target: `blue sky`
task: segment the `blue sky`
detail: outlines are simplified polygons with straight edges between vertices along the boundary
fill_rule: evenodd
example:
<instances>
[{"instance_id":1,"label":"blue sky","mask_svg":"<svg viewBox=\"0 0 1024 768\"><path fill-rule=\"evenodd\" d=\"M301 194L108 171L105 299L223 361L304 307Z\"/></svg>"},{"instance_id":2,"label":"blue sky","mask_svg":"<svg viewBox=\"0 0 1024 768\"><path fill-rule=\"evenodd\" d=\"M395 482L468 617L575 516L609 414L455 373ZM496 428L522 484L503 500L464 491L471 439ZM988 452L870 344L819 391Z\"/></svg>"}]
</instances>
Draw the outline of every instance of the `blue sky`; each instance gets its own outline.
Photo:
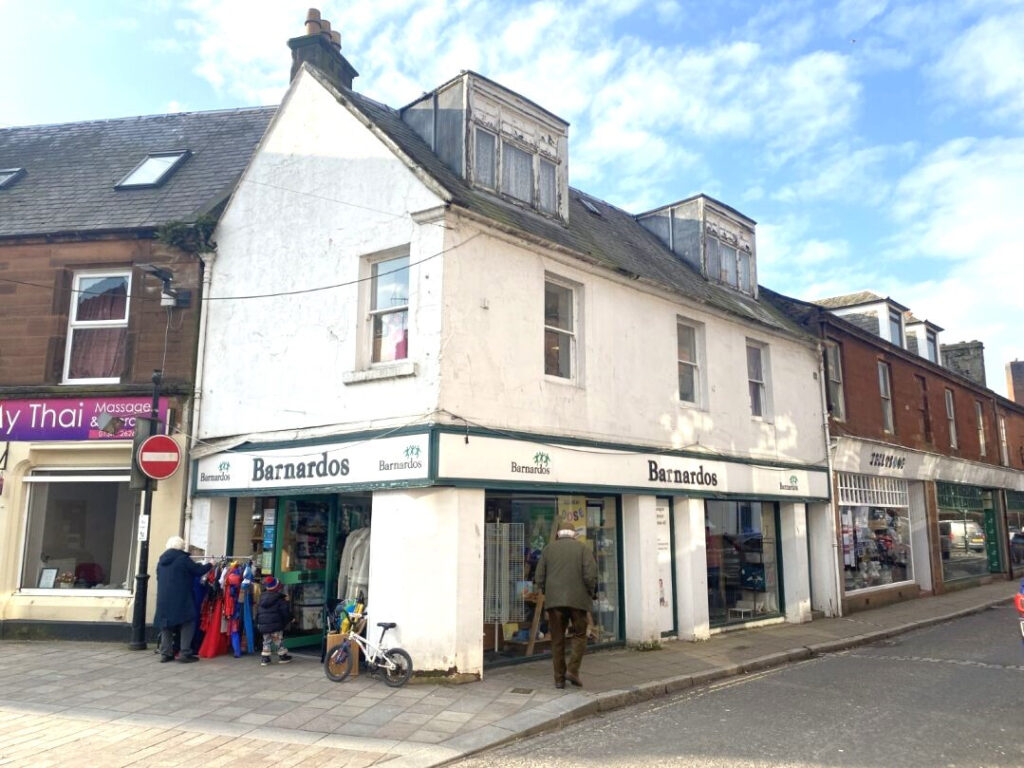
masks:
<instances>
[{"instance_id":1,"label":"blue sky","mask_svg":"<svg viewBox=\"0 0 1024 768\"><path fill-rule=\"evenodd\" d=\"M807 300L867 289L891 297L946 329L940 338L946 343L975 339L985 343L988 385L1005 395L1004 363L1024 357L1024 257L1021 247L1024 201L1024 0L861 0L757 2L718 0L551 2L392 0L320 3L320 9L341 33L343 51L359 72L356 89L397 108L465 69L473 69L529 97L570 122L570 183L636 213L704 191L756 219L759 282ZM182 0L170 2L0 0L0 28L7 32L0 54L0 127L278 103L286 87L290 58L285 39L300 34L309 0Z\"/></svg>"}]
</instances>

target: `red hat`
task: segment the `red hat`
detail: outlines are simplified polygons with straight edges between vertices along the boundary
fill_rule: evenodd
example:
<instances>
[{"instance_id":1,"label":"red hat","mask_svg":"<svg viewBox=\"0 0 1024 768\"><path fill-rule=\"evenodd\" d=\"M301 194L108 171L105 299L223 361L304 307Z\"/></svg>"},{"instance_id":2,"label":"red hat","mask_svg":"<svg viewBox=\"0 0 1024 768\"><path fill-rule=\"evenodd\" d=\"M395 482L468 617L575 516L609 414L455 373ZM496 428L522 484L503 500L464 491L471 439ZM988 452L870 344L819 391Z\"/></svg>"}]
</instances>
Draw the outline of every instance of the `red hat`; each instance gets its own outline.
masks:
<instances>
[{"instance_id":1,"label":"red hat","mask_svg":"<svg viewBox=\"0 0 1024 768\"><path fill-rule=\"evenodd\" d=\"M272 576L268 576L263 579L263 588L267 590L272 591L276 590L280 588L281 584L279 580Z\"/></svg>"}]
</instances>

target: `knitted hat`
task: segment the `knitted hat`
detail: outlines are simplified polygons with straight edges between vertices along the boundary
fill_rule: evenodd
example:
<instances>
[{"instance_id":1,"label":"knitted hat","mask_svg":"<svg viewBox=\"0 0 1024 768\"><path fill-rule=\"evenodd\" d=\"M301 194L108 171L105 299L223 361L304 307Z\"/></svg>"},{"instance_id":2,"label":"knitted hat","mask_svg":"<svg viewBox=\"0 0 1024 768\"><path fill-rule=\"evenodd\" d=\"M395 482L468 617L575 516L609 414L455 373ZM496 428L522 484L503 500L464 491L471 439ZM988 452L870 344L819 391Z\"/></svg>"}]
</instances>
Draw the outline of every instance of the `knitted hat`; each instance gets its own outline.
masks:
<instances>
[{"instance_id":1,"label":"knitted hat","mask_svg":"<svg viewBox=\"0 0 1024 768\"><path fill-rule=\"evenodd\" d=\"M281 584L279 580L272 576L266 576L263 581L263 587L265 590L272 591L278 590L280 588Z\"/></svg>"}]
</instances>

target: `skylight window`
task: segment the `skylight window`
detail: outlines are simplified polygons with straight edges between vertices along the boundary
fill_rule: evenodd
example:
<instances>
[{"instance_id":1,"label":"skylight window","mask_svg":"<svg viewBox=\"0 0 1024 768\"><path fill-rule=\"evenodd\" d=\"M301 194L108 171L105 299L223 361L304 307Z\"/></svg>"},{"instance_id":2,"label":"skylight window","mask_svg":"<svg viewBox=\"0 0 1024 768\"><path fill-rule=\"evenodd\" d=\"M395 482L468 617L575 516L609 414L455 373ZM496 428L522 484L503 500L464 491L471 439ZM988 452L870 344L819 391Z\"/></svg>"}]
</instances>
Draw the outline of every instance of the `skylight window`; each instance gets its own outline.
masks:
<instances>
[{"instance_id":1,"label":"skylight window","mask_svg":"<svg viewBox=\"0 0 1024 768\"><path fill-rule=\"evenodd\" d=\"M0 190L11 186L26 173L24 168L7 168L5 169L0 169Z\"/></svg>"},{"instance_id":2,"label":"skylight window","mask_svg":"<svg viewBox=\"0 0 1024 768\"><path fill-rule=\"evenodd\" d=\"M119 189L128 188L142 188L158 186L168 179L173 172L187 159L190 153L187 149L178 151L155 153L149 155L132 171L115 186Z\"/></svg>"},{"instance_id":3,"label":"skylight window","mask_svg":"<svg viewBox=\"0 0 1024 768\"><path fill-rule=\"evenodd\" d=\"M594 214L598 216L602 216L601 212L594 203L587 199L583 197L578 197L579 202L589 211Z\"/></svg>"}]
</instances>

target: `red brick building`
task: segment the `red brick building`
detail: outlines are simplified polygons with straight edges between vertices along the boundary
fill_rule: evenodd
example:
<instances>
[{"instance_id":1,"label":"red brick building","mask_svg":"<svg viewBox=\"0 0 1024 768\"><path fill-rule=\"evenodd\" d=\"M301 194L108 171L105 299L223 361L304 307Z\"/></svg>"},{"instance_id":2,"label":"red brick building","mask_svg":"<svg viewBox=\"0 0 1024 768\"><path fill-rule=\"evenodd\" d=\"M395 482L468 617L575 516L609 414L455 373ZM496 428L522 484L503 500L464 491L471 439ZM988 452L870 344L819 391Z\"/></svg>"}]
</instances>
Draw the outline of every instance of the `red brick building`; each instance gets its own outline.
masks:
<instances>
[{"instance_id":1,"label":"red brick building","mask_svg":"<svg viewBox=\"0 0 1024 768\"><path fill-rule=\"evenodd\" d=\"M1024 521L1024 407L939 364L938 325L916 319L896 301L866 292L810 304L765 291L780 308L820 335L823 348L822 374L828 407L838 560L836 574L844 612L1013 576L1021 567L1020 543L1013 547L1013 535Z\"/></svg>"}]
</instances>

